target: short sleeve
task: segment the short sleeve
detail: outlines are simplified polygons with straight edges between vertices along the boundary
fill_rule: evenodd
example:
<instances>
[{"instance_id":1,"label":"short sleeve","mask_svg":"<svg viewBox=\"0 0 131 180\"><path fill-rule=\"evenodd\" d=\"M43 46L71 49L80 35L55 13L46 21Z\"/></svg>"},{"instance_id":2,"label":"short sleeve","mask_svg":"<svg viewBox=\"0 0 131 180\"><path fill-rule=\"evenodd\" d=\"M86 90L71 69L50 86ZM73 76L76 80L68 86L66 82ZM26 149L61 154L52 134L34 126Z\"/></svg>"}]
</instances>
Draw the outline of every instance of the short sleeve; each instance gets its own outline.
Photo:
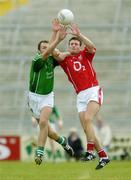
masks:
<instances>
[{"instance_id":1,"label":"short sleeve","mask_svg":"<svg viewBox=\"0 0 131 180\"><path fill-rule=\"evenodd\" d=\"M83 54L87 57L90 62L92 62L93 59L96 51L96 47L95 49L94 47L95 51L94 53L89 53L87 48L85 47L83 51Z\"/></svg>"}]
</instances>

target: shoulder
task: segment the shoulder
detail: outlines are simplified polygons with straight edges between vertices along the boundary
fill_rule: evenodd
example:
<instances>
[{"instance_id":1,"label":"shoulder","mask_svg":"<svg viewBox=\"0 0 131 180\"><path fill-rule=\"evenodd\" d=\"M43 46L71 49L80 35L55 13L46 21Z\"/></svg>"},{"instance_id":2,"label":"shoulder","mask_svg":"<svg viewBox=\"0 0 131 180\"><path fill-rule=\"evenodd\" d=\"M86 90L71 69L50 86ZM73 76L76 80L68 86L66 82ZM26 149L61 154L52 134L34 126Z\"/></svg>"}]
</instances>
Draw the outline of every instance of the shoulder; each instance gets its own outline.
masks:
<instances>
[{"instance_id":1,"label":"shoulder","mask_svg":"<svg viewBox=\"0 0 131 180\"><path fill-rule=\"evenodd\" d=\"M51 54L50 57L49 55L47 59L50 60L54 61L55 59Z\"/></svg>"},{"instance_id":2,"label":"shoulder","mask_svg":"<svg viewBox=\"0 0 131 180\"><path fill-rule=\"evenodd\" d=\"M96 48L94 48L91 50L90 50L86 47L85 46L82 52L85 52L87 54L95 54L96 50Z\"/></svg>"},{"instance_id":3,"label":"shoulder","mask_svg":"<svg viewBox=\"0 0 131 180\"><path fill-rule=\"evenodd\" d=\"M57 62L57 61L54 56L50 55L47 59L47 61L53 64Z\"/></svg>"},{"instance_id":4,"label":"shoulder","mask_svg":"<svg viewBox=\"0 0 131 180\"><path fill-rule=\"evenodd\" d=\"M95 47L93 51L89 51L87 47L85 47L81 54L87 58L91 63L93 59L96 51Z\"/></svg>"},{"instance_id":5,"label":"shoulder","mask_svg":"<svg viewBox=\"0 0 131 180\"><path fill-rule=\"evenodd\" d=\"M48 57L48 61L50 61L51 65L52 63L54 67L59 66L59 64L57 60L51 55Z\"/></svg>"},{"instance_id":6,"label":"shoulder","mask_svg":"<svg viewBox=\"0 0 131 180\"><path fill-rule=\"evenodd\" d=\"M37 52L33 59L33 61L38 61L36 60L42 59L42 54L38 53Z\"/></svg>"}]
</instances>

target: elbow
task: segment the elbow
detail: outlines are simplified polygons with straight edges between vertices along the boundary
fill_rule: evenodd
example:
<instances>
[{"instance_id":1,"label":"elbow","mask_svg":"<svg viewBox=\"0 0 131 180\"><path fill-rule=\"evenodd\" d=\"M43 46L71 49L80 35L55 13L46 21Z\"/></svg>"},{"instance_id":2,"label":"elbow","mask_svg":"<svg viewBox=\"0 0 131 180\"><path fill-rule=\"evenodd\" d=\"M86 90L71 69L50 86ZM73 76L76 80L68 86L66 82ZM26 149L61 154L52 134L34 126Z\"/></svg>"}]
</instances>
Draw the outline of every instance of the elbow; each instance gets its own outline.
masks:
<instances>
[{"instance_id":1,"label":"elbow","mask_svg":"<svg viewBox=\"0 0 131 180\"><path fill-rule=\"evenodd\" d=\"M96 51L96 47L93 45L92 47L88 48L88 52L94 54Z\"/></svg>"},{"instance_id":2,"label":"elbow","mask_svg":"<svg viewBox=\"0 0 131 180\"><path fill-rule=\"evenodd\" d=\"M95 53L96 52L96 48L94 44L93 45L92 43L91 48L92 53Z\"/></svg>"},{"instance_id":3,"label":"elbow","mask_svg":"<svg viewBox=\"0 0 131 180\"><path fill-rule=\"evenodd\" d=\"M95 53L96 52L96 48L97 47L93 46L92 51L92 53Z\"/></svg>"}]
</instances>

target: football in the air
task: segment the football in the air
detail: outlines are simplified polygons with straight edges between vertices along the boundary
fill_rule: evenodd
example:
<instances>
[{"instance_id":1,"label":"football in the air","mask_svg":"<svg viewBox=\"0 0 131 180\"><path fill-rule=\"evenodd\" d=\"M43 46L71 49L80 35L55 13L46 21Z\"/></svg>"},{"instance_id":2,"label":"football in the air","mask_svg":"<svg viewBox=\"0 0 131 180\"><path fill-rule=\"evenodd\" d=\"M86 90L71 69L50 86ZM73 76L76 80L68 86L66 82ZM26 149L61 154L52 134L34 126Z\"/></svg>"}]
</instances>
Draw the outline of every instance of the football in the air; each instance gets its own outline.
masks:
<instances>
[{"instance_id":1,"label":"football in the air","mask_svg":"<svg viewBox=\"0 0 131 180\"><path fill-rule=\"evenodd\" d=\"M68 25L72 23L74 19L74 16L71 10L67 9L63 9L59 11L58 16L57 16L60 23L64 25Z\"/></svg>"}]
</instances>

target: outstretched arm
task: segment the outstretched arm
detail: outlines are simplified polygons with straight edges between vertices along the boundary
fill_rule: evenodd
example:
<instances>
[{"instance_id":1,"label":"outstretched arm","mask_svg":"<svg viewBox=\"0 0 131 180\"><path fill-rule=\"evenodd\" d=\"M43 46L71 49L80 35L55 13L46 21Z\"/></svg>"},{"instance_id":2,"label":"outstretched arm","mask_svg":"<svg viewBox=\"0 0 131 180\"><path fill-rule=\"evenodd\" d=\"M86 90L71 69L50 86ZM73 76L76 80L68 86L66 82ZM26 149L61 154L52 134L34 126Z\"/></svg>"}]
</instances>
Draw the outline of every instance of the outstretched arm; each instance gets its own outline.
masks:
<instances>
[{"instance_id":1,"label":"outstretched arm","mask_svg":"<svg viewBox=\"0 0 131 180\"><path fill-rule=\"evenodd\" d=\"M50 38L49 43L51 43L55 40L57 33L60 29L60 24L57 18L55 18L54 20L53 18L52 25L52 33Z\"/></svg>"},{"instance_id":2,"label":"outstretched arm","mask_svg":"<svg viewBox=\"0 0 131 180\"><path fill-rule=\"evenodd\" d=\"M60 27L60 28L56 35L55 40L51 42L47 48L42 54L43 58L46 59L49 55L49 54L53 52L53 51L60 42L65 38L67 33L66 32L66 27Z\"/></svg>"},{"instance_id":3,"label":"outstretched arm","mask_svg":"<svg viewBox=\"0 0 131 180\"><path fill-rule=\"evenodd\" d=\"M79 28L78 28L76 24L73 24L70 26L71 30L71 34L80 38L80 39L85 45L88 50L89 53L94 53L95 51L95 46L92 41L85 36L81 33Z\"/></svg>"},{"instance_id":4,"label":"outstretched arm","mask_svg":"<svg viewBox=\"0 0 131 180\"><path fill-rule=\"evenodd\" d=\"M50 42L52 42L56 37L59 32L60 32L64 35L61 36L63 36L62 40L66 37L67 33L67 31L66 33L67 27L65 26L61 26L58 20L59 19L54 19L52 23L52 29L53 31ZM58 49L54 49L54 51L52 53L53 56L56 60L61 61L67 56L69 55L69 52L62 52ZM64 28L65 31L63 31Z\"/></svg>"},{"instance_id":5,"label":"outstretched arm","mask_svg":"<svg viewBox=\"0 0 131 180\"><path fill-rule=\"evenodd\" d=\"M63 40L67 34L66 32L67 28L68 27L62 26L61 26L57 18L55 18L52 22L52 33L49 43L50 41L50 44L54 41L57 35L58 31L63 31L60 29L65 29L65 32L63 32ZM59 61L63 60L67 55L68 54L70 53L65 52L67 53L60 52L60 50L55 48L52 53L53 57Z\"/></svg>"}]
</instances>

